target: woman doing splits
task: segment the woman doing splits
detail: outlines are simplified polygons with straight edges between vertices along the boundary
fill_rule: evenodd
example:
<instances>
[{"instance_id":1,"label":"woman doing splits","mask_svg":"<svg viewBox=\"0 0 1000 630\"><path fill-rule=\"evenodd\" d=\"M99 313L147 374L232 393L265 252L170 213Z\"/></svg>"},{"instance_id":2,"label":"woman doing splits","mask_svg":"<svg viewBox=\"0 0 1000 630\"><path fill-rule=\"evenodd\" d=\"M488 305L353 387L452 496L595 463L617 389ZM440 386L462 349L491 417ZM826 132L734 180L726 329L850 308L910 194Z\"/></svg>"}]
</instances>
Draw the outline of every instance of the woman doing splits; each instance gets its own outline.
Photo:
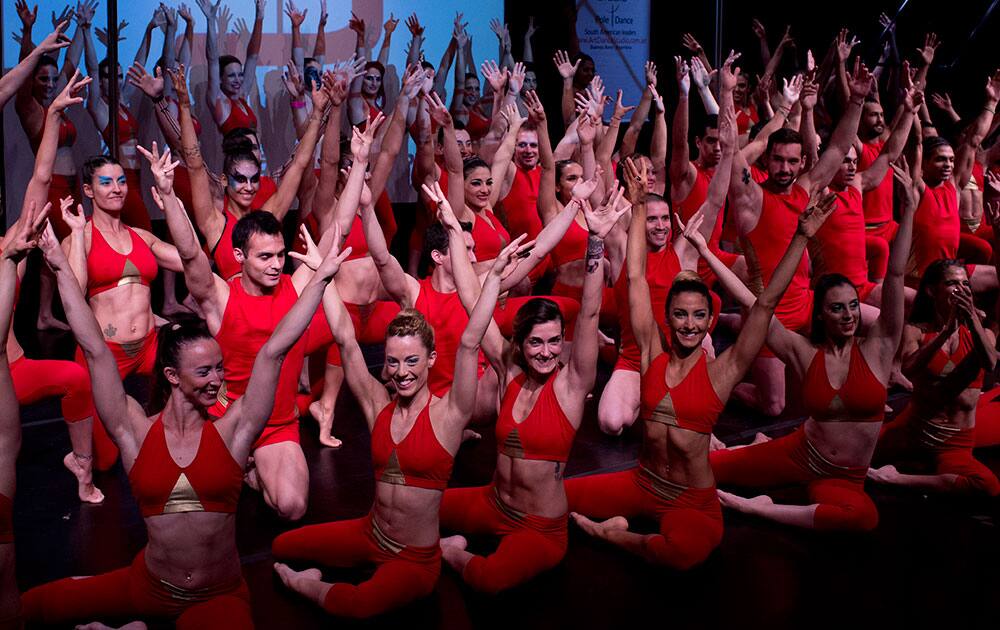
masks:
<instances>
[{"instance_id":1,"label":"woman doing splits","mask_svg":"<svg viewBox=\"0 0 1000 630\"><path fill-rule=\"evenodd\" d=\"M31 589L23 597L25 622L39 624L58 624L102 618L166 617L176 620L177 628L252 628L249 593L241 574L235 535L235 514L245 467L252 445L270 415L281 366L286 353L303 334L321 300L324 290L346 255L334 246L320 265L311 282L256 357L249 390L217 420L208 414L224 381L221 348L201 321L166 324L160 331L156 360L157 395L166 399L162 412L151 417L124 391L115 358L83 296L63 253L50 230L40 242L47 262L55 271L71 326L85 353L94 385L95 403L108 431L120 448L132 490L146 523L148 543L129 567L92 577L63 579ZM164 203L178 203L172 193Z\"/></svg>"},{"instance_id":2,"label":"woman doing splits","mask_svg":"<svg viewBox=\"0 0 1000 630\"><path fill-rule=\"evenodd\" d=\"M703 562L722 539L723 522L708 454L712 427L730 394L760 350L775 307L792 278L806 242L801 237L786 251L770 282L751 309L736 343L711 362L702 346L712 314L712 303L708 289L694 273L676 278L666 299L669 344L665 350L653 315L645 272L646 254L645 219L646 175L629 158L625 163L629 193L633 206L626 260L632 328L641 353L641 409L644 433L639 465L627 471L569 479L565 484L573 519L587 532L652 561L683 570ZM656 517L660 527L659 534L643 535L628 531L627 516ZM807 209L800 221L799 231L811 235L826 216L831 207ZM735 126L731 108L720 126ZM590 518L608 519L599 524Z\"/></svg>"},{"instance_id":3,"label":"woman doing splits","mask_svg":"<svg viewBox=\"0 0 1000 630\"><path fill-rule=\"evenodd\" d=\"M718 484L760 489L792 484L804 484L808 493L809 505L776 505L767 494L748 499L719 490L723 506L791 525L815 529L867 531L876 528L879 511L864 490L865 477L877 442L884 413L887 384L904 326L904 279L912 235L915 198L906 195L903 214L891 253L887 273L882 285L882 306L878 319L868 325L865 337L857 336L862 324L858 288L853 280L841 274L824 274L815 285L812 327L808 339L785 328L777 318L771 321L767 343L782 362L792 367L802 384L803 403L809 415L803 426L788 436L743 448L715 450L709 457ZM746 306L752 302L752 293L700 242L699 249L730 294ZM894 175L908 188L911 184L908 176L897 167ZM798 234L791 247L805 245L806 238ZM836 213L837 193L833 192L832 202Z\"/></svg>"},{"instance_id":4,"label":"woman doing splits","mask_svg":"<svg viewBox=\"0 0 1000 630\"><path fill-rule=\"evenodd\" d=\"M594 384L598 351L597 333L603 282L604 239L629 206L620 207L624 190L613 192L606 205L593 211L586 200L580 200L589 233L581 307L576 318L576 340L566 360L562 361L564 322L557 303L544 298L531 299L516 312L512 352L505 352L499 330L492 325L483 344L503 391L496 431L498 454L493 483L487 486L445 490L441 508L442 528L463 533L500 535L501 541L495 553L485 557L468 553L466 539L458 534L441 540L443 557L474 589L494 593L511 588L560 563L567 550L567 501L562 478L576 432L581 423L586 399L579 392L589 392ZM439 207L450 236L453 268L463 303L470 312L479 284L463 244L462 227L440 194Z\"/></svg>"},{"instance_id":5,"label":"woman doing splits","mask_svg":"<svg viewBox=\"0 0 1000 630\"><path fill-rule=\"evenodd\" d=\"M434 332L420 313L412 309L402 309L386 329L384 373L398 394L392 399L384 386L370 374L356 340L353 323L337 291L330 291L323 302L335 340L340 348L345 377L366 418L371 434L376 499L370 513L362 518L303 527L278 536L273 543L272 554L281 561L318 562L326 566L347 567L374 563L377 567L371 579L358 585L325 582L317 568L297 572L278 562L274 567L285 584L335 615L358 618L371 617L430 594L440 574L439 513L442 495L450 477L454 458L476 403L478 348L492 318L502 277L520 250L521 237L508 244L496 258L457 349L453 386L441 397L434 396L428 387L428 373L437 358L434 348Z\"/></svg>"}]
</instances>

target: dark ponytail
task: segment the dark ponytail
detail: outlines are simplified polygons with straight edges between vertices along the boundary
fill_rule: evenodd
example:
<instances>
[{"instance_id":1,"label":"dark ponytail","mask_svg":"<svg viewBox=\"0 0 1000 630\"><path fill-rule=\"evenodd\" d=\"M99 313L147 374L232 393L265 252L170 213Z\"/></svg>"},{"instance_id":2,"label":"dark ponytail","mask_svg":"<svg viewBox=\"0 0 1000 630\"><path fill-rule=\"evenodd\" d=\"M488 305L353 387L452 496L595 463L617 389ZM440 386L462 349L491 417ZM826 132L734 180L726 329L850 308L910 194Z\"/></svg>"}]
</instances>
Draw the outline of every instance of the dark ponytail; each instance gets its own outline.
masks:
<instances>
[{"instance_id":1,"label":"dark ponytail","mask_svg":"<svg viewBox=\"0 0 1000 630\"><path fill-rule=\"evenodd\" d=\"M163 409L170 395L172 388L164 373L165 368L178 368L181 349L183 345L202 339L213 339L205 321L193 315L180 314L165 324L157 331L157 347L153 371L154 379L153 390L150 399L150 412L154 413Z\"/></svg>"}]
</instances>

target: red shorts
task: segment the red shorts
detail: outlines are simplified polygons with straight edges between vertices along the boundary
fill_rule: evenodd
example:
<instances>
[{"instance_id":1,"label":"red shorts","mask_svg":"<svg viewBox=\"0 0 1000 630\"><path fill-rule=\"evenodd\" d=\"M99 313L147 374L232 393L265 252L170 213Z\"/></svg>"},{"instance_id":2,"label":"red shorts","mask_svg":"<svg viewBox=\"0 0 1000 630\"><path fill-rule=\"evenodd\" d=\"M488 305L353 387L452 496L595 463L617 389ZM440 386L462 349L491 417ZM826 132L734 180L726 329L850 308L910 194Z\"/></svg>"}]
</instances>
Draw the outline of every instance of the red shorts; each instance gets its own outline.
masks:
<instances>
[{"instance_id":1,"label":"red shorts","mask_svg":"<svg viewBox=\"0 0 1000 630\"><path fill-rule=\"evenodd\" d=\"M866 224L866 236L875 236L884 239L886 242L891 244L893 242L899 227L898 222L891 220L884 223L878 224Z\"/></svg>"},{"instance_id":2,"label":"red shorts","mask_svg":"<svg viewBox=\"0 0 1000 630\"><path fill-rule=\"evenodd\" d=\"M99 619L116 618L132 620L139 618L165 618L175 620L177 629L214 628L253 628L249 590L242 576L223 586L192 590L170 584L152 575L146 566L143 549L130 566L96 576L81 578L66 578L45 584L27 591L22 597L23 617L28 624L63 625L79 622L85 623Z\"/></svg>"},{"instance_id":3,"label":"red shorts","mask_svg":"<svg viewBox=\"0 0 1000 630\"><path fill-rule=\"evenodd\" d=\"M94 415L91 383L88 370L77 362L54 360L33 360L23 356L9 365L16 398L21 405L31 404L46 398L56 396L60 398L62 415L67 423L78 422Z\"/></svg>"},{"instance_id":4,"label":"red shorts","mask_svg":"<svg viewBox=\"0 0 1000 630\"><path fill-rule=\"evenodd\" d=\"M263 446L285 442L293 442L300 445L300 435L298 417L289 422L274 423L268 422L250 450L254 451ZM220 397L214 405L208 409L209 415L217 419L222 417L226 412L229 405L240 397L227 394L225 398Z\"/></svg>"}]
</instances>

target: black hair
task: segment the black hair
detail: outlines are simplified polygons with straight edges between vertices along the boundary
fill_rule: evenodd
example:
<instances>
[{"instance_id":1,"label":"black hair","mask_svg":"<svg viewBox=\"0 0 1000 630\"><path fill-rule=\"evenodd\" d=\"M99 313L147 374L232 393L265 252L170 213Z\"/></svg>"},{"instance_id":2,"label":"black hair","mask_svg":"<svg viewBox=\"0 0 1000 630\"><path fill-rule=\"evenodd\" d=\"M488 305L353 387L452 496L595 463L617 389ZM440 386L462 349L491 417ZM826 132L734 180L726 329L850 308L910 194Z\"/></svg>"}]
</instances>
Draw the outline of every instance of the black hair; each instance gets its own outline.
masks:
<instances>
[{"instance_id":1,"label":"black hair","mask_svg":"<svg viewBox=\"0 0 1000 630\"><path fill-rule=\"evenodd\" d=\"M446 256L449 250L449 235L447 230L440 222L436 221L428 226L425 232L422 256L425 260L430 260L431 252L437 251ZM473 226L471 222L460 222L463 231L471 233Z\"/></svg>"},{"instance_id":2,"label":"black hair","mask_svg":"<svg viewBox=\"0 0 1000 630\"><path fill-rule=\"evenodd\" d=\"M281 224L275 216L269 212L261 210L254 210L238 220L233 228L232 237L233 247L241 250L247 255L247 247L250 237L255 234L261 234L282 236Z\"/></svg>"},{"instance_id":3,"label":"black hair","mask_svg":"<svg viewBox=\"0 0 1000 630\"><path fill-rule=\"evenodd\" d=\"M463 161L463 177L467 178L472 171L478 168L485 168L489 171L490 167L488 163L478 156L471 156Z\"/></svg>"},{"instance_id":4,"label":"black hair","mask_svg":"<svg viewBox=\"0 0 1000 630\"><path fill-rule=\"evenodd\" d=\"M750 141L753 141L770 121L770 118L765 119L761 117L761 120L754 124L750 128L748 137Z\"/></svg>"},{"instance_id":5,"label":"black hair","mask_svg":"<svg viewBox=\"0 0 1000 630\"><path fill-rule=\"evenodd\" d=\"M261 166L259 161L256 156L249 152L236 152L225 154L223 169L224 175L229 175L236 164L247 162L254 164L260 171Z\"/></svg>"},{"instance_id":6,"label":"black hair","mask_svg":"<svg viewBox=\"0 0 1000 630\"><path fill-rule=\"evenodd\" d=\"M475 79L478 81L479 79L478 74L473 72L467 72L465 75L465 80L471 79Z\"/></svg>"},{"instance_id":7,"label":"black hair","mask_svg":"<svg viewBox=\"0 0 1000 630\"><path fill-rule=\"evenodd\" d=\"M825 326L822 319L822 311L826 295L831 289L841 286L849 286L857 292L855 285L845 275L838 273L829 273L821 275L814 288L812 318L809 336L811 342L817 346L823 344L827 339ZM859 321L855 334L860 330L861 326Z\"/></svg>"},{"instance_id":8,"label":"black hair","mask_svg":"<svg viewBox=\"0 0 1000 630\"><path fill-rule=\"evenodd\" d=\"M242 63L237 57L230 55L223 55L218 58L218 61L220 76L225 73L225 68L229 65L233 63L239 63L242 67Z\"/></svg>"},{"instance_id":9,"label":"black hair","mask_svg":"<svg viewBox=\"0 0 1000 630\"><path fill-rule=\"evenodd\" d=\"M98 75L100 79L106 79L110 78L110 59L106 58L99 62L98 71Z\"/></svg>"},{"instance_id":10,"label":"black hair","mask_svg":"<svg viewBox=\"0 0 1000 630\"><path fill-rule=\"evenodd\" d=\"M718 130L718 114L710 114L705 117L703 125L701 127L701 133L695 135L700 138L705 138L705 130L710 129Z\"/></svg>"},{"instance_id":11,"label":"black hair","mask_svg":"<svg viewBox=\"0 0 1000 630\"><path fill-rule=\"evenodd\" d=\"M909 317L910 324L931 324L934 320L935 307L934 299L929 293L931 288L941 283L944 279L945 273L949 268L956 267L964 269L964 261L957 259L938 259L928 265L921 278Z\"/></svg>"},{"instance_id":12,"label":"black hair","mask_svg":"<svg viewBox=\"0 0 1000 630\"><path fill-rule=\"evenodd\" d=\"M513 322L513 329L512 360L523 370L527 371L527 365L520 348L535 326L553 321L558 321L563 332L565 328L564 317L557 303L547 298L537 297L531 299L518 309Z\"/></svg>"},{"instance_id":13,"label":"black hair","mask_svg":"<svg viewBox=\"0 0 1000 630\"><path fill-rule=\"evenodd\" d=\"M97 155L89 158L83 163L82 170L83 183L87 185L92 185L94 175L97 170L105 166L112 165L120 165L119 161L109 155Z\"/></svg>"},{"instance_id":14,"label":"black hair","mask_svg":"<svg viewBox=\"0 0 1000 630\"><path fill-rule=\"evenodd\" d=\"M710 317L714 314L714 306L709 289L705 283L696 272L687 270L679 272L673 281L666 297L665 306L665 312L667 321L669 321L669 311L672 300L682 293L696 293L704 297L707 303L708 312Z\"/></svg>"},{"instance_id":15,"label":"black hair","mask_svg":"<svg viewBox=\"0 0 1000 630\"><path fill-rule=\"evenodd\" d=\"M773 132L768 139L766 150L767 154L771 152L775 146L789 144L803 144L803 139L801 135L798 131L786 127Z\"/></svg>"},{"instance_id":16,"label":"black hair","mask_svg":"<svg viewBox=\"0 0 1000 630\"><path fill-rule=\"evenodd\" d=\"M157 412L164 408L172 390L172 386L164 374L165 368L179 368L181 348L186 344L203 339L213 339L205 321L193 315L187 314L179 314L158 329L157 336L157 345L153 372L154 376L154 384L150 399L150 411Z\"/></svg>"},{"instance_id":17,"label":"black hair","mask_svg":"<svg viewBox=\"0 0 1000 630\"><path fill-rule=\"evenodd\" d=\"M437 133L437 143L442 146L444 142L444 126L438 128ZM455 131L463 130L467 129L466 125L460 121L456 120L452 122Z\"/></svg>"},{"instance_id":18,"label":"black hair","mask_svg":"<svg viewBox=\"0 0 1000 630\"><path fill-rule=\"evenodd\" d=\"M58 63L55 58L51 56L46 54L39 55L39 57L35 67L34 73L37 73L42 67L46 66L50 66L54 67L58 70L59 68Z\"/></svg>"},{"instance_id":19,"label":"black hair","mask_svg":"<svg viewBox=\"0 0 1000 630\"><path fill-rule=\"evenodd\" d=\"M364 68L365 72L370 69L376 69L379 73L382 80L379 87L379 90L375 98L376 102L380 107L384 104L385 94L385 80L386 69L384 65L377 61L369 61Z\"/></svg>"},{"instance_id":20,"label":"black hair","mask_svg":"<svg viewBox=\"0 0 1000 630\"><path fill-rule=\"evenodd\" d=\"M420 65L423 69L427 69L436 70L436 67L431 63L426 60L421 60Z\"/></svg>"},{"instance_id":21,"label":"black hair","mask_svg":"<svg viewBox=\"0 0 1000 630\"><path fill-rule=\"evenodd\" d=\"M941 136L930 136L923 139L922 143L923 159L930 159L934 151L939 148L945 146L951 146L947 139Z\"/></svg>"},{"instance_id":22,"label":"black hair","mask_svg":"<svg viewBox=\"0 0 1000 630\"><path fill-rule=\"evenodd\" d=\"M225 155L233 153L250 153L259 145L259 135L255 129L244 127L240 127L231 130L223 136L222 145L222 150ZM258 140L257 145L250 140L250 135Z\"/></svg>"},{"instance_id":23,"label":"black hair","mask_svg":"<svg viewBox=\"0 0 1000 630\"><path fill-rule=\"evenodd\" d=\"M582 52L578 54L576 59L580 61L581 63L586 61L590 62L596 66L594 59L589 55Z\"/></svg>"}]
</instances>

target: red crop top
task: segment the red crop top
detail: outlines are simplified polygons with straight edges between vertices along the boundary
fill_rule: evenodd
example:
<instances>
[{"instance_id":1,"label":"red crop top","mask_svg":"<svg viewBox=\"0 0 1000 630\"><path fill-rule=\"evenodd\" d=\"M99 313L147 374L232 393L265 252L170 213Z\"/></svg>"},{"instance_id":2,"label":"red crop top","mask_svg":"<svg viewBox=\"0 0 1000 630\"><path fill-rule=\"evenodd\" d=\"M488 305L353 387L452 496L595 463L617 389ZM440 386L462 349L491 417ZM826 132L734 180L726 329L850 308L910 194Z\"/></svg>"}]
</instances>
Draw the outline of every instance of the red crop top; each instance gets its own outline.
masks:
<instances>
[{"instance_id":1,"label":"red crop top","mask_svg":"<svg viewBox=\"0 0 1000 630\"><path fill-rule=\"evenodd\" d=\"M170 454L161 415L150 428L131 469L128 474L132 489L143 517L186 512L210 512L235 513L243 481L243 469L233 458L212 422L204 422L198 450L192 462L186 467L179 466Z\"/></svg>"},{"instance_id":2,"label":"red crop top","mask_svg":"<svg viewBox=\"0 0 1000 630\"><path fill-rule=\"evenodd\" d=\"M557 268L567 263L584 259L586 255L589 233L587 229L580 226L575 217L564 235L550 252L553 263Z\"/></svg>"},{"instance_id":3,"label":"red crop top","mask_svg":"<svg viewBox=\"0 0 1000 630\"><path fill-rule=\"evenodd\" d=\"M511 240L510 235L500 222L490 210L485 210L483 214L477 214L473 226L472 233L474 244L474 251L477 261L481 262L495 259L501 251Z\"/></svg>"},{"instance_id":4,"label":"red crop top","mask_svg":"<svg viewBox=\"0 0 1000 630\"><path fill-rule=\"evenodd\" d=\"M871 371L856 340L851 347L847 379L839 389L834 389L829 382L826 366L826 355L822 347L816 352L807 370L803 383L803 403L808 414L817 421L830 422L881 422L884 418L884 407L887 395L886 388Z\"/></svg>"},{"instance_id":5,"label":"red crop top","mask_svg":"<svg viewBox=\"0 0 1000 630\"><path fill-rule=\"evenodd\" d=\"M13 503L11 499L0 492L0 544L8 544L14 542L13 529Z\"/></svg>"},{"instance_id":6,"label":"red crop top","mask_svg":"<svg viewBox=\"0 0 1000 630\"><path fill-rule=\"evenodd\" d=\"M139 127L138 124L132 116L127 107L120 106L118 113L118 141L121 146L133 140L137 140ZM103 139L106 145L110 146L111 142L111 127L110 123L101 133Z\"/></svg>"},{"instance_id":7,"label":"red crop top","mask_svg":"<svg viewBox=\"0 0 1000 630\"><path fill-rule=\"evenodd\" d=\"M655 358L641 377L641 403L640 416L644 421L656 422L705 434L709 434L724 406L723 402L718 398L707 372L707 362L705 350L700 348L701 355L695 364L681 382L671 388L666 385L666 374L670 359L669 353L664 352Z\"/></svg>"},{"instance_id":8,"label":"red crop top","mask_svg":"<svg viewBox=\"0 0 1000 630\"><path fill-rule=\"evenodd\" d=\"M393 484L444 491L451 475L454 458L440 443L434 433L429 414L429 404L422 409L416 421L401 443L395 443L391 434L391 420L398 401L393 400L379 413L372 431L371 443L374 472L376 481Z\"/></svg>"},{"instance_id":9,"label":"red crop top","mask_svg":"<svg viewBox=\"0 0 1000 630\"><path fill-rule=\"evenodd\" d=\"M245 99L242 97L238 99L229 98L231 111L229 116L219 127L222 134L226 134L235 129L242 128L257 129L258 120L254 112Z\"/></svg>"},{"instance_id":10,"label":"red crop top","mask_svg":"<svg viewBox=\"0 0 1000 630\"><path fill-rule=\"evenodd\" d=\"M974 352L974 345L971 333L965 325L960 325L958 330L959 334L959 345L951 355L945 353L943 349L939 349L932 358L926 369L937 378L943 378L952 372L970 353ZM979 370L976 377L968 387L970 389L982 389L984 370ZM924 334L923 343L927 344L936 337L938 331L931 331Z\"/></svg>"},{"instance_id":11,"label":"red crop top","mask_svg":"<svg viewBox=\"0 0 1000 630\"><path fill-rule=\"evenodd\" d=\"M87 298L123 285L137 283L148 287L157 276L158 268L157 262L148 244L131 228L124 226L131 236L131 248L129 254L122 254L113 249L107 242L97 227L91 222L92 231L91 246L87 258Z\"/></svg>"},{"instance_id":12,"label":"red crop top","mask_svg":"<svg viewBox=\"0 0 1000 630\"><path fill-rule=\"evenodd\" d=\"M71 147L75 142L77 136L75 124L63 113L60 117L60 123L58 133L58 142L57 147L62 148ZM28 135L29 143L32 148L33 152L37 153L45 128L41 128L38 135Z\"/></svg>"},{"instance_id":13,"label":"red crop top","mask_svg":"<svg viewBox=\"0 0 1000 630\"><path fill-rule=\"evenodd\" d=\"M576 430L569 421L559 403L554 391L554 384L558 369L547 380L528 415L520 423L513 418L513 408L526 379L526 374L522 373L513 379L506 389L495 428L498 451L512 458L561 462L566 463L571 450Z\"/></svg>"}]
</instances>

